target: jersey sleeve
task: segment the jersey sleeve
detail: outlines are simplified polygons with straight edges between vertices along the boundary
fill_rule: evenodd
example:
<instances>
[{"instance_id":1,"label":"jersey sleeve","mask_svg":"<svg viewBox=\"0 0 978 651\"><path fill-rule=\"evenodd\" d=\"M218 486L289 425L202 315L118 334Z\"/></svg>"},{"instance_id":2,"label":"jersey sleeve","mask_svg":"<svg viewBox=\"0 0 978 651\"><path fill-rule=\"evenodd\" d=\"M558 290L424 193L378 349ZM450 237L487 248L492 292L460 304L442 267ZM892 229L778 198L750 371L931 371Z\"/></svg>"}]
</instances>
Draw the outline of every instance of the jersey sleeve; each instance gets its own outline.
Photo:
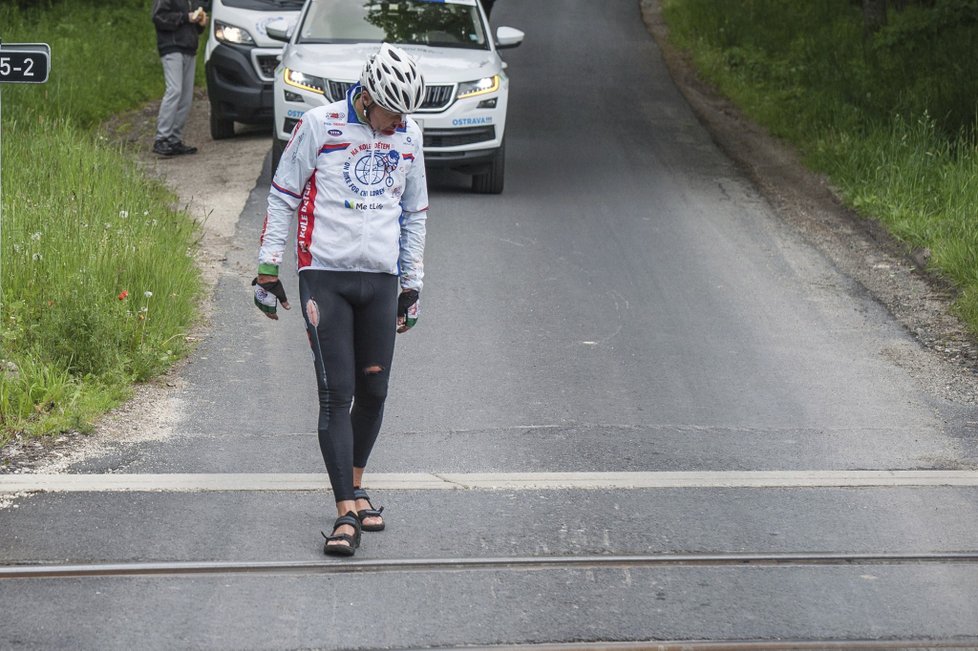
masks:
<instances>
[{"instance_id":1,"label":"jersey sleeve","mask_svg":"<svg viewBox=\"0 0 978 651\"><path fill-rule=\"evenodd\" d=\"M259 274L278 275L293 216L302 199L303 191L315 171L318 152L315 120L307 116L295 126L290 140L284 150L278 167L275 171L268 197L266 214L262 232L259 254Z\"/></svg>"},{"instance_id":2,"label":"jersey sleeve","mask_svg":"<svg viewBox=\"0 0 978 651\"><path fill-rule=\"evenodd\" d=\"M424 272L423 259L426 235L426 222L428 207L428 196L422 142L421 130L415 125L413 129L416 146L410 168L406 175L405 188L401 201L399 266L400 272L400 281L402 289L422 289Z\"/></svg>"}]
</instances>

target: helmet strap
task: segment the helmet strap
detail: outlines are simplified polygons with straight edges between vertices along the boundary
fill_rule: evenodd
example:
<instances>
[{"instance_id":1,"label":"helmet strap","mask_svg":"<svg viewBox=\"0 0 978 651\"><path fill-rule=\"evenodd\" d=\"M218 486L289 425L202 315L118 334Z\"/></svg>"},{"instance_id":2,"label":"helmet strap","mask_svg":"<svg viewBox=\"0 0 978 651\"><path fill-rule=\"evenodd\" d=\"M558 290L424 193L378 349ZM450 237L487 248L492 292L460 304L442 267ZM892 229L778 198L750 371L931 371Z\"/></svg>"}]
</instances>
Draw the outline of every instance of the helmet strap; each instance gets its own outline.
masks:
<instances>
[{"instance_id":1,"label":"helmet strap","mask_svg":"<svg viewBox=\"0 0 978 651\"><path fill-rule=\"evenodd\" d=\"M363 113L364 121L370 126L369 117L369 112L370 106L367 105L366 98L367 96L363 90L362 90L359 96L360 104Z\"/></svg>"}]
</instances>

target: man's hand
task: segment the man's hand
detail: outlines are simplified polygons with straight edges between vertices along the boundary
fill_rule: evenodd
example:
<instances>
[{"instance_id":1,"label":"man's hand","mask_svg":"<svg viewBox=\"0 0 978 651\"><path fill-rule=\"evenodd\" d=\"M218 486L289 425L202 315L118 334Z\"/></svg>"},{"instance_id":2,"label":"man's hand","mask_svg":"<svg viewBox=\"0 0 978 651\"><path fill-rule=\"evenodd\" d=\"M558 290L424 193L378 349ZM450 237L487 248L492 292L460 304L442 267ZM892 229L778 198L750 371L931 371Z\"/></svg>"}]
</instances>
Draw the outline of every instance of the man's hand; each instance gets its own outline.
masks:
<instances>
[{"instance_id":1,"label":"man's hand","mask_svg":"<svg viewBox=\"0 0 978 651\"><path fill-rule=\"evenodd\" d=\"M280 302L284 309L291 309L289 304L283 287L278 276L258 275L251 283L255 288L255 296L254 300L257 307L269 318L278 321L277 306Z\"/></svg>"},{"instance_id":2,"label":"man's hand","mask_svg":"<svg viewBox=\"0 0 978 651\"><path fill-rule=\"evenodd\" d=\"M398 299L396 329L398 333L404 333L415 325L420 315L420 304L419 291L412 289L403 290Z\"/></svg>"},{"instance_id":3,"label":"man's hand","mask_svg":"<svg viewBox=\"0 0 978 651\"><path fill-rule=\"evenodd\" d=\"M202 27L206 26L207 22L207 15L203 8L199 8L189 14L189 21L192 23L197 23Z\"/></svg>"}]
</instances>

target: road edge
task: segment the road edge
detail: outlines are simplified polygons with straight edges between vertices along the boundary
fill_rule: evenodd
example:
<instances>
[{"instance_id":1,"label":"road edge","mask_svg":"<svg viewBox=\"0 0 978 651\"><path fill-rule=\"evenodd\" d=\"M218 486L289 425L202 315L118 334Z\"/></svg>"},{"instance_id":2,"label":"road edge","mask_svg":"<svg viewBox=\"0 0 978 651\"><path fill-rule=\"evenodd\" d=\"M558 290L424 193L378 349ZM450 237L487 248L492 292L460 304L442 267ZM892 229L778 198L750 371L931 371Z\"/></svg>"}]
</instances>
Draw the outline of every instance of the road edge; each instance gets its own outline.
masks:
<instances>
[{"instance_id":1,"label":"road edge","mask_svg":"<svg viewBox=\"0 0 978 651\"><path fill-rule=\"evenodd\" d=\"M655 42L677 88L718 147L741 169L764 197L778 217L795 228L842 273L856 282L875 300L920 344L922 350L909 353L909 359L895 360L909 369L931 394L957 403L978 404L978 340L952 311L956 290L948 281L920 266L920 254L909 250L876 221L862 217L846 205L824 175L813 172L802 163L796 150L744 116L737 106L700 78L689 57L670 43L660 0L640 0L641 17Z\"/></svg>"}]
</instances>

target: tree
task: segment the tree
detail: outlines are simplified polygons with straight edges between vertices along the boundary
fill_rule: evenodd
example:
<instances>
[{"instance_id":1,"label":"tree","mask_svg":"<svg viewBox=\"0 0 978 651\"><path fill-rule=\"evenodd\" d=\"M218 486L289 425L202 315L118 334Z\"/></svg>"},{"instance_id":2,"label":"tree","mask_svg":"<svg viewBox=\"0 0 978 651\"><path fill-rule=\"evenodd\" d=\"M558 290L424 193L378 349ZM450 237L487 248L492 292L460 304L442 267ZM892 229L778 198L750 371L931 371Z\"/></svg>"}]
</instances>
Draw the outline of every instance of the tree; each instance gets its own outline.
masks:
<instances>
[{"instance_id":1,"label":"tree","mask_svg":"<svg viewBox=\"0 0 978 651\"><path fill-rule=\"evenodd\" d=\"M887 0L862 0L862 7L864 26L864 31L867 35L874 33L886 25L887 19Z\"/></svg>"}]
</instances>

